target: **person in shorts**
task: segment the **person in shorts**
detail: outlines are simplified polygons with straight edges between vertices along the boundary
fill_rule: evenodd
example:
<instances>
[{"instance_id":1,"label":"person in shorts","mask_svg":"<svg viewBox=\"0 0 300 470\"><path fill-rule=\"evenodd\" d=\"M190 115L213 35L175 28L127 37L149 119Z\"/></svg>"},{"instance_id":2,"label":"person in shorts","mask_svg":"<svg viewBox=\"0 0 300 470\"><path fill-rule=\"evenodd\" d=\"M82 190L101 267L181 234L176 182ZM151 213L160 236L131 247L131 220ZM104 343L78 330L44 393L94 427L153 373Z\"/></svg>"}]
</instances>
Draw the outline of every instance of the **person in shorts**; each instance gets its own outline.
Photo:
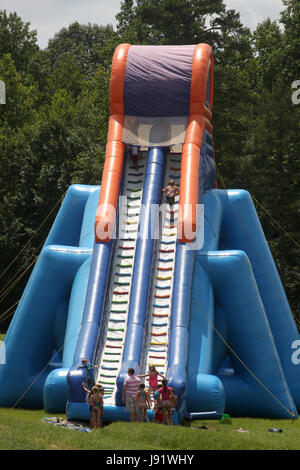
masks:
<instances>
[{"instance_id":1,"label":"person in shorts","mask_svg":"<svg viewBox=\"0 0 300 470\"><path fill-rule=\"evenodd\" d=\"M147 409L151 409L151 405L150 396L148 392L145 388L145 384L141 382L140 387L140 388L136 395L135 402L138 405L139 411L140 420L142 423L144 418L147 423L149 423L149 419L147 415Z\"/></svg>"},{"instance_id":2,"label":"person in shorts","mask_svg":"<svg viewBox=\"0 0 300 470\"><path fill-rule=\"evenodd\" d=\"M96 386L93 386L91 391L90 400L91 413L90 424L90 428L92 429L97 428L101 428L102 426L103 408L103 394L104 390L100 387Z\"/></svg>"},{"instance_id":3,"label":"person in shorts","mask_svg":"<svg viewBox=\"0 0 300 470\"><path fill-rule=\"evenodd\" d=\"M163 380L162 381L162 387L158 390L159 396L159 402L161 406L163 414L163 423L166 424L172 425L173 423L172 418L171 401L171 397L173 392L171 388L167 386L167 380L165 379Z\"/></svg>"},{"instance_id":4,"label":"person in shorts","mask_svg":"<svg viewBox=\"0 0 300 470\"><path fill-rule=\"evenodd\" d=\"M135 374L135 370L132 368L128 368L128 376L125 380L122 392L122 401L125 405L126 409L129 413L130 419L131 422L135 421L139 421L139 410L137 405L135 402L136 394L140 389L140 385L141 381Z\"/></svg>"},{"instance_id":5,"label":"person in shorts","mask_svg":"<svg viewBox=\"0 0 300 470\"><path fill-rule=\"evenodd\" d=\"M179 189L175 184L174 180L170 180L169 185L162 189L162 192L166 193L166 199L167 203L171 206L174 204L175 200L175 196L179 194Z\"/></svg>"}]
</instances>

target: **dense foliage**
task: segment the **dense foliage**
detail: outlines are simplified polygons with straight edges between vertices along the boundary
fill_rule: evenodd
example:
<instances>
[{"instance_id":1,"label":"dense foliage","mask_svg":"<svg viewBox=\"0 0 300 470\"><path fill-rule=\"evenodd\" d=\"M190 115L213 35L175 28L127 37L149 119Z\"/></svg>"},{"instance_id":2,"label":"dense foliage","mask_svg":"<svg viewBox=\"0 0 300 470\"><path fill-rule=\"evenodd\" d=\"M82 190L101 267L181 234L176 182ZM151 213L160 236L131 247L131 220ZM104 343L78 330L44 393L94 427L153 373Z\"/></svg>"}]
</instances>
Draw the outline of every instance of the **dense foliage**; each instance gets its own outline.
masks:
<instances>
[{"instance_id":1,"label":"dense foliage","mask_svg":"<svg viewBox=\"0 0 300 470\"><path fill-rule=\"evenodd\" d=\"M99 184L104 161L108 116L110 67L113 51L120 42L129 42L133 44L191 44L206 42L212 46L215 60L214 137L219 187L247 189L252 195L294 314L300 320L299 299L300 295L299 244L299 180L300 99L292 101L292 84L300 78L300 5L298 0L283 0L284 7L279 23L267 19L252 32L243 26L236 11L226 9L222 0L122 0L116 28L94 24L82 25L76 22L58 32L43 51L38 46L36 32L15 13L10 14L0 9L0 78L6 85L6 104L0 106L0 297L2 314L17 302L20 297L37 256L54 219L60 200L71 183ZM13 308L1 318L0 330L6 330Z\"/></svg>"}]
</instances>

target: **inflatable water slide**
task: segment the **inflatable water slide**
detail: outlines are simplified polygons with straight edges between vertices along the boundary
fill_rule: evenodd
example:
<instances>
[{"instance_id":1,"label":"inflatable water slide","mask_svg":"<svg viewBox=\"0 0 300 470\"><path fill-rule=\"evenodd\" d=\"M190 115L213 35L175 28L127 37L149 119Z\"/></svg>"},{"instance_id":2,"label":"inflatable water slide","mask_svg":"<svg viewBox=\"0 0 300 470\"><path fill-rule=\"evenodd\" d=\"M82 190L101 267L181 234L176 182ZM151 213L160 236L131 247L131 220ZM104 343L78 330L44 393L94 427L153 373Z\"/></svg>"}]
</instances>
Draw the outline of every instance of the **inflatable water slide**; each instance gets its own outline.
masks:
<instances>
[{"instance_id":1,"label":"inflatable water slide","mask_svg":"<svg viewBox=\"0 0 300 470\"><path fill-rule=\"evenodd\" d=\"M69 419L89 419L90 411L82 384L86 379L84 370L79 367L83 358L96 365L96 381L104 387L105 421L129 420L121 397L123 384L129 368L134 368L137 374L146 374L151 363L166 378L179 399L173 421L180 424L185 417L193 418L223 415L280 418L297 418L300 407L299 334L274 262L249 193L242 189L221 190L216 187L212 118L213 92L213 58L211 48L205 44L181 46L139 46L120 44L115 51L112 64L110 87L110 113L105 161L101 186L73 185L68 190L23 294L5 338L6 362L0 365L0 405L6 407L43 408L50 413L66 412ZM167 200L163 191L173 181L177 189L174 200ZM138 147L138 158L132 155Z\"/></svg>"}]
</instances>

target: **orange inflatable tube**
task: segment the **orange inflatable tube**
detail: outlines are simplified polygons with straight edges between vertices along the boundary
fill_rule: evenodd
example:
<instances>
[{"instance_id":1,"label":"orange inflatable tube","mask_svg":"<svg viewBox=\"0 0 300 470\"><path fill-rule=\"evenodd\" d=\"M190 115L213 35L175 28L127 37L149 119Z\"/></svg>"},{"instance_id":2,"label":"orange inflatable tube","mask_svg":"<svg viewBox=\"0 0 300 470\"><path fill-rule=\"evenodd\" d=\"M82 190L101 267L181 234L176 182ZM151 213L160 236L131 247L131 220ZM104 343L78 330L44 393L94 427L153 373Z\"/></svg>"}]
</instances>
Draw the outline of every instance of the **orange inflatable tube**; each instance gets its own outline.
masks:
<instances>
[{"instance_id":1,"label":"orange inflatable tube","mask_svg":"<svg viewBox=\"0 0 300 470\"><path fill-rule=\"evenodd\" d=\"M192 66L190 101L190 113L185 140L182 149L181 172L179 199L178 228L178 241L181 243L189 243L193 241L196 233L197 211L199 184L200 158L200 152L205 129L212 134L212 128L211 124L213 97L213 59L211 47L206 44L198 44L195 48ZM208 78L210 78L210 96L209 109L206 104L207 86Z\"/></svg>"},{"instance_id":2,"label":"orange inflatable tube","mask_svg":"<svg viewBox=\"0 0 300 470\"><path fill-rule=\"evenodd\" d=\"M122 141L122 136L124 116L124 83L127 57L130 44L121 44L116 49L113 57L110 84L110 113L105 161L102 178L102 182L96 216L95 223L95 242L109 242L111 238L112 233L115 223L119 192L123 166L125 145Z\"/></svg>"}]
</instances>

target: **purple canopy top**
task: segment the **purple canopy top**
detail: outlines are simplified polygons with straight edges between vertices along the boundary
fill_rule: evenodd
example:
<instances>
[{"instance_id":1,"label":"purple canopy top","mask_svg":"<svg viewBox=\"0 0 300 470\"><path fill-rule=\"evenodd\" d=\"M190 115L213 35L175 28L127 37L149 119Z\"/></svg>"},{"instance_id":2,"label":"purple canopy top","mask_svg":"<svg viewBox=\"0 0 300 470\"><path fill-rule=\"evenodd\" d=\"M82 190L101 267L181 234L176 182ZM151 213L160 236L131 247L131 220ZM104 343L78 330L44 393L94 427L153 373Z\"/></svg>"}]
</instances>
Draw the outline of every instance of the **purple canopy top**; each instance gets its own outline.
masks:
<instances>
[{"instance_id":1,"label":"purple canopy top","mask_svg":"<svg viewBox=\"0 0 300 470\"><path fill-rule=\"evenodd\" d=\"M124 114L128 116L142 116L146 117L169 116L189 116L192 65L195 45L186 45L184 46L130 46L127 59L126 66L124 89Z\"/></svg>"}]
</instances>

